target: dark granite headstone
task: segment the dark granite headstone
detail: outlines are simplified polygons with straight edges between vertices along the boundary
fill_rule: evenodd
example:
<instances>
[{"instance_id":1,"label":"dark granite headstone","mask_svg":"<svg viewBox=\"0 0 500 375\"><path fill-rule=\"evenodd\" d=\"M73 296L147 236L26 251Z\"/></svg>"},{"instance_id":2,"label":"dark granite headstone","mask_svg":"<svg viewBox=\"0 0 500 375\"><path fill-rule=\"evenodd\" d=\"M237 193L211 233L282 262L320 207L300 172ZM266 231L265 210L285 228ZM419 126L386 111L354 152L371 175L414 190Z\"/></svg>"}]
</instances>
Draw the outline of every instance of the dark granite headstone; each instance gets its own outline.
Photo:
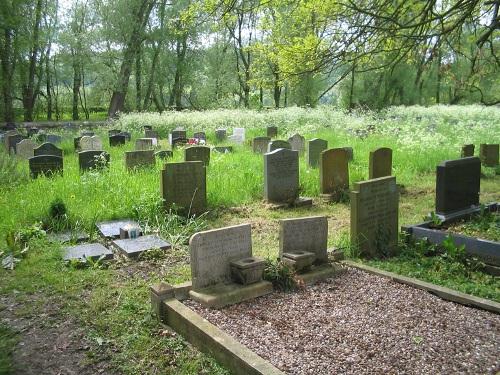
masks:
<instances>
[{"instance_id":1,"label":"dark granite headstone","mask_svg":"<svg viewBox=\"0 0 500 375\"><path fill-rule=\"evenodd\" d=\"M298 151L294 151L287 149L281 148L269 153L264 154L264 196L265 200L275 203L289 203L293 202L298 198L299 192L299 163Z\"/></svg>"},{"instance_id":2,"label":"dark granite headstone","mask_svg":"<svg viewBox=\"0 0 500 375\"><path fill-rule=\"evenodd\" d=\"M277 137L278 133L278 128L275 126L268 126L267 129L267 136L271 138L273 138Z\"/></svg>"},{"instance_id":3,"label":"dark granite headstone","mask_svg":"<svg viewBox=\"0 0 500 375\"><path fill-rule=\"evenodd\" d=\"M282 140L272 140L274 141L270 141L267 146L267 152L271 152L277 149L283 148L292 150L292 148L289 142Z\"/></svg>"},{"instance_id":4,"label":"dark granite headstone","mask_svg":"<svg viewBox=\"0 0 500 375\"><path fill-rule=\"evenodd\" d=\"M495 167L499 165L499 144L480 144L480 159L483 165L489 167Z\"/></svg>"},{"instance_id":5,"label":"dark granite headstone","mask_svg":"<svg viewBox=\"0 0 500 375\"><path fill-rule=\"evenodd\" d=\"M188 139L187 138L187 135L186 130L179 128L175 128L171 133L170 138L172 146L174 145L174 141L177 139ZM187 140L186 140L186 142L187 144Z\"/></svg>"},{"instance_id":6,"label":"dark granite headstone","mask_svg":"<svg viewBox=\"0 0 500 375\"><path fill-rule=\"evenodd\" d=\"M325 140L317 138L307 141L307 162L309 167L314 168L318 167L321 152L328 148L328 142Z\"/></svg>"},{"instance_id":7,"label":"dark granite headstone","mask_svg":"<svg viewBox=\"0 0 500 375\"><path fill-rule=\"evenodd\" d=\"M206 146L193 146L185 149L185 161L202 161L204 166L208 166L210 162L210 148Z\"/></svg>"},{"instance_id":8,"label":"dark granite headstone","mask_svg":"<svg viewBox=\"0 0 500 375\"><path fill-rule=\"evenodd\" d=\"M217 129L215 132L216 140L220 142L221 141L225 140L227 136L227 130L225 129Z\"/></svg>"},{"instance_id":9,"label":"dark granite headstone","mask_svg":"<svg viewBox=\"0 0 500 375\"><path fill-rule=\"evenodd\" d=\"M193 138L198 140L199 141L205 141L206 143L206 133L204 132L195 132L193 136Z\"/></svg>"},{"instance_id":10,"label":"dark granite headstone","mask_svg":"<svg viewBox=\"0 0 500 375\"><path fill-rule=\"evenodd\" d=\"M118 134L121 135L125 136L127 142L131 140L131 133L126 131L123 131Z\"/></svg>"},{"instance_id":11,"label":"dark granite headstone","mask_svg":"<svg viewBox=\"0 0 500 375\"><path fill-rule=\"evenodd\" d=\"M109 143L111 147L125 145L126 141L126 136L122 134L117 134L109 137Z\"/></svg>"},{"instance_id":12,"label":"dark granite headstone","mask_svg":"<svg viewBox=\"0 0 500 375\"><path fill-rule=\"evenodd\" d=\"M474 156L475 145L473 144L462 145L461 156L462 158L466 157L470 157Z\"/></svg>"},{"instance_id":13,"label":"dark granite headstone","mask_svg":"<svg viewBox=\"0 0 500 375\"><path fill-rule=\"evenodd\" d=\"M188 142L189 141L185 138L173 138L172 141L172 148L183 146L185 146Z\"/></svg>"},{"instance_id":14,"label":"dark granite headstone","mask_svg":"<svg viewBox=\"0 0 500 375\"><path fill-rule=\"evenodd\" d=\"M34 149L34 156L49 155L62 157L63 155L63 150L62 150L58 148L54 145L50 143L45 143Z\"/></svg>"},{"instance_id":15,"label":"dark granite headstone","mask_svg":"<svg viewBox=\"0 0 500 375\"><path fill-rule=\"evenodd\" d=\"M47 176L50 176L56 173L63 172L63 159L61 156L45 155L41 155L39 156L35 156L29 159L30 174L32 178L36 178L43 174Z\"/></svg>"},{"instance_id":16,"label":"dark granite headstone","mask_svg":"<svg viewBox=\"0 0 500 375\"><path fill-rule=\"evenodd\" d=\"M109 137L114 136L121 133L121 130L117 129L110 129L112 130L108 130L108 135Z\"/></svg>"},{"instance_id":17,"label":"dark granite headstone","mask_svg":"<svg viewBox=\"0 0 500 375\"><path fill-rule=\"evenodd\" d=\"M106 151L87 150L89 151L83 151L78 153L79 163L79 167L81 171L86 171L91 169L95 169L109 166L110 156Z\"/></svg>"}]
</instances>

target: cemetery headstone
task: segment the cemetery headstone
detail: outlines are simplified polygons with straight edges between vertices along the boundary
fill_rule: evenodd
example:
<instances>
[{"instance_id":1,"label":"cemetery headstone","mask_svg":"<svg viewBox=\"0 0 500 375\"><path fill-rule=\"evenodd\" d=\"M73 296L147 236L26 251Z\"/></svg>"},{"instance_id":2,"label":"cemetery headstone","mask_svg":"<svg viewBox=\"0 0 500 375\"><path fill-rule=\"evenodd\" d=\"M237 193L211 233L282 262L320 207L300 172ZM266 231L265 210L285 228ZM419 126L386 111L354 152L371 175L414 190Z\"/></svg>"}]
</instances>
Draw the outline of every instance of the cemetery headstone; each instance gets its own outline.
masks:
<instances>
[{"instance_id":1,"label":"cemetery headstone","mask_svg":"<svg viewBox=\"0 0 500 375\"><path fill-rule=\"evenodd\" d=\"M145 134L144 138L152 138L159 139L159 135L157 131L151 130L145 130L144 134Z\"/></svg>"},{"instance_id":2,"label":"cemetery headstone","mask_svg":"<svg viewBox=\"0 0 500 375\"><path fill-rule=\"evenodd\" d=\"M80 137L75 137L74 140L74 147L75 151L78 151L80 148L80 141L82 137L83 136L78 136Z\"/></svg>"},{"instance_id":3,"label":"cemetery headstone","mask_svg":"<svg viewBox=\"0 0 500 375\"><path fill-rule=\"evenodd\" d=\"M61 143L62 139L62 137L58 135L51 134L47 134L46 137L46 142L52 143L53 144L57 144Z\"/></svg>"},{"instance_id":4,"label":"cemetery headstone","mask_svg":"<svg viewBox=\"0 0 500 375\"><path fill-rule=\"evenodd\" d=\"M305 138L299 134L297 133L293 135L288 139L288 141L291 145L291 149L300 153L303 153L305 149Z\"/></svg>"},{"instance_id":5,"label":"cemetery headstone","mask_svg":"<svg viewBox=\"0 0 500 375\"><path fill-rule=\"evenodd\" d=\"M126 136L122 134L114 134L116 135L111 135L109 138L109 143L111 147L113 147L125 145L126 141Z\"/></svg>"},{"instance_id":6,"label":"cemetery headstone","mask_svg":"<svg viewBox=\"0 0 500 375\"><path fill-rule=\"evenodd\" d=\"M480 158L483 165L489 167L495 167L499 165L499 144L480 144Z\"/></svg>"},{"instance_id":7,"label":"cemetery headstone","mask_svg":"<svg viewBox=\"0 0 500 375\"><path fill-rule=\"evenodd\" d=\"M137 151L152 150L153 148L153 139L151 138L140 138L136 140L135 146L135 150Z\"/></svg>"},{"instance_id":8,"label":"cemetery headstone","mask_svg":"<svg viewBox=\"0 0 500 375\"><path fill-rule=\"evenodd\" d=\"M267 129L267 136L271 138L273 138L277 137L278 133L278 128L275 126L268 126Z\"/></svg>"},{"instance_id":9,"label":"cemetery headstone","mask_svg":"<svg viewBox=\"0 0 500 375\"><path fill-rule=\"evenodd\" d=\"M24 139L24 138L25 137L20 134L15 134L7 136L7 141L9 153L14 154L16 153L16 145Z\"/></svg>"},{"instance_id":10,"label":"cemetery headstone","mask_svg":"<svg viewBox=\"0 0 500 375\"><path fill-rule=\"evenodd\" d=\"M98 150L89 150L87 151L82 151L78 153L79 163L79 167L82 172L92 169L98 169L104 167L109 167L110 155L106 151Z\"/></svg>"},{"instance_id":11,"label":"cemetery headstone","mask_svg":"<svg viewBox=\"0 0 500 375\"><path fill-rule=\"evenodd\" d=\"M370 152L369 159L369 179L373 179L382 177L391 176L392 172L392 149L388 148L379 148Z\"/></svg>"},{"instance_id":12,"label":"cemetery headstone","mask_svg":"<svg viewBox=\"0 0 500 375\"><path fill-rule=\"evenodd\" d=\"M103 145L101 139L97 136L84 136L80 139L79 143L79 147L81 151L88 151L92 150L97 151L103 150Z\"/></svg>"},{"instance_id":13,"label":"cemetery headstone","mask_svg":"<svg viewBox=\"0 0 500 375\"><path fill-rule=\"evenodd\" d=\"M38 155L40 156L35 156L29 159L29 164L30 174L32 178L36 178L43 174L43 175L47 176L51 176L54 174L63 172L63 160L62 156L46 155Z\"/></svg>"},{"instance_id":14,"label":"cemetery headstone","mask_svg":"<svg viewBox=\"0 0 500 375\"><path fill-rule=\"evenodd\" d=\"M54 145L50 143L44 143L38 147L34 149L34 156L38 156L47 155L63 157L63 150L58 148Z\"/></svg>"},{"instance_id":15,"label":"cemetery headstone","mask_svg":"<svg viewBox=\"0 0 500 375\"><path fill-rule=\"evenodd\" d=\"M292 150L291 149L291 144L290 146L289 142L282 140L274 140L269 142L267 148L267 152L271 152L277 149L283 148Z\"/></svg>"},{"instance_id":16,"label":"cemetery headstone","mask_svg":"<svg viewBox=\"0 0 500 375\"><path fill-rule=\"evenodd\" d=\"M136 238L118 239L113 241L113 245L121 252L126 256L130 258L134 258L145 252L153 249L166 250L171 248L171 244L165 241L161 238L155 235L148 235L144 236L140 236Z\"/></svg>"},{"instance_id":17,"label":"cemetery headstone","mask_svg":"<svg viewBox=\"0 0 500 375\"><path fill-rule=\"evenodd\" d=\"M351 194L351 244L357 248L361 256L371 257L386 256L394 255L397 250L398 232L398 210L399 194L394 175L354 183L354 188Z\"/></svg>"},{"instance_id":18,"label":"cemetery headstone","mask_svg":"<svg viewBox=\"0 0 500 375\"><path fill-rule=\"evenodd\" d=\"M184 146L188 143L188 139L184 138L175 138L172 142L172 148L180 147Z\"/></svg>"},{"instance_id":19,"label":"cemetery headstone","mask_svg":"<svg viewBox=\"0 0 500 375\"><path fill-rule=\"evenodd\" d=\"M17 135L19 135L19 133L15 130L10 130L6 132L5 132L3 137L4 143L4 147L7 153L9 153L11 152L11 148L13 148L15 144L14 143L11 147L11 142L9 139L9 137Z\"/></svg>"},{"instance_id":20,"label":"cemetery headstone","mask_svg":"<svg viewBox=\"0 0 500 375\"><path fill-rule=\"evenodd\" d=\"M96 134L94 132L90 131L85 131L81 132L81 134L82 138L84 136L92 137Z\"/></svg>"},{"instance_id":21,"label":"cemetery headstone","mask_svg":"<svg viewBox=\"0 0 500 375\"><path fill-rule=\"evenodd\" d=\"M206 141L206 133L204 132L195 132L193 136L193 138L199 141L207 142Z\"/></svg>"},{"instance_id":22,"label":"cemetery headstone","mask_svg":"<svg viewBox=\"0 0 500 375\"><path fill-rule=\"evenodd\" d=\"M268 137L255 137L252 142L253 150L253 152L263 154L267 152L268 143L272 140Z\"/></svg>"},{"instance_id":23,"label":"cemetery headstone","mask_svg":"<svg viewBox=\"0 0 500 375\"><path fill-rule=\"evenodd\" d=\"M210 148L206 146L193 146L185 149L185 161L201 161L205 167L209 165L210 161Z\"/></svg>"},{"instance_id":24,"label":"cemetery headstone","mask_svg":"<svg viewBox=\"0 0 500 375\"><path fill-rule=\"evenodd\" d=\"M108 130L108 136L111 137L121 133L121 130L117 129L110 129L112 130Z\"/></svg>"},{"instance_id":25,"label":"cemetery headstone","mask_svg":"<svg viewBox=\"0 0 500 375\"><path fill-rule=\"evenodd\" d=\"M38 146L30 139L24 139L16 145L17 156L26 160L34 156L34 149Z\"/></svg>"},{"instance_id":26,"label":"cemetery headstone","mask_svg":"<svg viewBox=\"0 0 500 375\"><path fill-rule=\"evenodd\" d=\"M172 146L174 146L175 140L178 139L187 139L187 135L186 130L185 130L181 128L177 128L173 130L169 136L169 141ZM187 143L187 140L186 142L183 143Z\"/></svg>"},{"instance_id":27,"label":"cemetery headstone","mask_svg":"<svg viewBox=\"0 0 500 375\"><path fill-rule=\"evenodd\" d=\"M233 150L232 146L217 146L213 148L214 151L218 153L232 153L233 151Z\"/></svg>"},{"instance_id":28,"label":"cemetery headstone","mask_svg":"<svg viewBox=\"0 0 500 375\"><path fill-rule=\"evenodd\" d=\"M473 144L462 145L461 155L462 159L464 157L470 157L474 156L475 145Z\"/></svg>"},{"instance_id":29,"label":"cemetery headstone","mask_svg":"<svg viewBox=\"0 0 500 375\"><path fill-rule=\"evenodd\" d=\"M135 151L125 152L125 164L127 170L131 170L139 168L150 167L156 165L154 150L137 150Z\"/></svg>"},{"instance_id":30,"label":"cemetery headstone","mask_svg":"<svg viewBox=\"0 0 500 375\"><path fill-rule=\"evenodd\" d=\"M164 168L161 172L161 191L165 204L166 210L173 208L187 215L197 215L206 211L206 170L201 161L194 161L192 162L166 163Z\"/></svg>"},{"instance_id":31,"label":"cemetery headstone","mask_svg":"<svg viewBox=\"0 0 500 375\"><path fill-rule=\"evenodd\" d=\"M466 157L461 159L446 161L437 166L436 173L436 204L435 208L437 214L445 216L459 211L466 210L479 205L481 165L480 159L476 157Z\"/></svg>"},{"instance_id":32,"label":"cemetery headstone","mask_svg":"<svg viewBox=\"0 0 500 375\"><path fill-rule=\"evenodd\" d=\"M299 173L298 152L287 149L278 149L264 155L264 197L268 202L283 203L291 203L298 198L299 188Z\"/></svg>"},{"instance_id":33,"label":"cemetery headstone","mask_svg":"<svg viewBox=\"0 0 500 375\"><path fill-rule=\"evenodd\" d=\"M226 139L227 135L227 130L225 129L217 129L215 132L216 140L220 142Z\"/></svg>"},{"instance_id":34,"label":"cemetery headstone","mask_svg":"<svg viewBox=\"0 0 500 375\"><path fill-rule=\"evenodd\" d=\"M169 150L161 150L156 152L155 153L155 157L156 157L160 159L172 158L173 156L173 151Z\"/></svg>"},{"instance_id":35,"label":"cemetery headstone","mask_svg":"<svg viewBox=\"0 0 500 375\"><path fill-rule=\"evenodd\" d=\"M308 147L307 148L307 156L308 166L312 168L316 168L319 164L319 160L321 152L327 149L329 143L325 140L316 138L307 142Z\"/></svg>"},{"instance_id":36,"label":"cemetery headstone","mask_svg":"<svg viewBox=\"0 0 500 375\"><path fill-rule=\"evenodd\" d=\"M320 156L320 193L326 195L331 195L333 200L338 201L342 198L344 191L348 190L349 186L348 154L344 148L334 148L322 152Z\"/></svg>"}]
</instances>

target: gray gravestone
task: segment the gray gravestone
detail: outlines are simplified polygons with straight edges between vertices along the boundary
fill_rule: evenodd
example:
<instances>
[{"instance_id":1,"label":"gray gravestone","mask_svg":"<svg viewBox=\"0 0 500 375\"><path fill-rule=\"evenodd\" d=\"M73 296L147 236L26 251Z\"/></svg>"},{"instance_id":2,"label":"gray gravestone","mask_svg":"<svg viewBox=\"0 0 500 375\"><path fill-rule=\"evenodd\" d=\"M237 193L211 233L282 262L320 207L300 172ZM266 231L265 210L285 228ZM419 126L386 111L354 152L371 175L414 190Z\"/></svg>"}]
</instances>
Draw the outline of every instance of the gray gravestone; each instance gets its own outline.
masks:
<instances>
[{"instance_id":1,"label":"gray gravestone","mask_svg":"<svg viewBox=\"0 0 500 375\"><path fill-rule=\"evenodd\" d=\"M308 217L288 219L284 219L280 220L280 229L279 240L280 246L279 253L281 260L283 253L295 253L301 251L311 252L315 254L315 264L328 263L327 247L328 229L328 224L326 216L315 216L313 217Z\"/></svg>"},{"instance_id":2,"label":"gray gravestone","mask_svg":"<svg viewBox=\"0 0 500 375\"><path fill-rule=\"evenodd\" d=\"M351 245L358 249L360 255L369 257L386 256L392 255L397 251L398 231L398 209L399 195L395 177L391 176L390 176L354 183L354 188L351 194Z\"/></svg>"},{"instance_id":3,"label":"gray gravestone","mask_svg":"<svg viewBox=\"0 0 500 375\"><path fill-rule=\"evenodd\" d=\"M264 197L268 202L283 203L292 203L298 198L299 188L299 173L298 152L287 149L279 149L269 153L264 154Z\"/></svg>"},{"instance_id":4,"label":"gray gravestone","mask_svg":"<svg viewBox=\"0 0 500 375\"><path fill-rule=\"evenodd\" d=\"M291 149L300 153L303 153L305 149L305 138L299 134L297 133L293 135L288 139L288 141L291 145Z\"/></svg>"},{"instance_id":5,"label":"gray gravestone","mask_svg":"<svg viewBox=\"0 0 500 375\"><path fill-rule=\"evenodd\" d=\"M176 140L179 139L187 139L187 135L186 130L185 130L181 128L175 128L171 133L169 138L171 146L173 147ZM188 142L183 142L186 143Z\"/></svg>"},{"instance_id":6,"label":"gray gravestone","mask_svg":"<svg viewBox=\"0 0 500 375\"><path fill-rule=\"evenodd\" d=\"M35 156L29 159L30 174L32 178L36 178L43 174L47 176L51 176L54 174L63 172L63 159L61 156L45 155L38 155L40 156Z\"/></svg>"},{"instance_id":7,"label":"gray gravestone","mask_svg":"<svg viewBox=\"0 0 500 375\"><path fill-rule=\"evenodd\" d=\"M63 157L63 151L54 145L50 143L45 143L34 149L34 156L50 155L53 156Z\"/></svg>"},{"instance_id":8,"label":"gray gravestone","mask_svg":"<svg viewBox=\"0 0 500 375\"><path fill-rule=\"evenodd\" d=\"M155 158L154 150L142 150L140 151L133 151L125 152L125 161L126 169L129 170L140 168L155 166L156 163Z\"/></svg>"},{"instance_id":9,"label":"gray gravestone","mask_svg":"<svg viewBox=\"0 0 500 375\"><path fill-rule=\"evenodd\" d=\"M473 144L462 145L461 155L462 159L464 157L470 157L474 156L475 145Z\"/></svg>"},{"instance_id":10,"label":"gray gravestone","mask_svg":"<svg viewBox=\"0 0 500 375\"><path fill-rule=\"evenodd\" d=\"M34 156L34 149L36 148L36 144L30 139L24 139L16 145L16 150L17 156L24 159L28 159Z\"/></svg>"},{"instance_id":11,"label":"gray gravestone","mask_svg":"<svg viewBox=\"0 0 500 375\"><path fill-rule=\"evenodd\" d=\"M121 130L117 129L110 129L112 130L108 130L108 137L111 137L117 135L121 133Z\"/></svg>"},{"instance_id":12,"label":"gray gravestone","mask_svg":"<svg viewBox=\"0 0 500 375\"><path fill-rule=\"evenodd\" d=\"M62 137L58 135L51 134L47 134L46 137L46 142L48 142L54 144L58 144L62 142Z\"/></svg>"},{"instance_id":13,"label":"gray gravestone","mask_svg":"<svg viewBox=\"0 0 500 375\"><path fill-rule=\"evenodd\" d=\"M103 150L103 145L101 139L97 136L84 136L80 139L79 143L79 147L81 151L99 151Z\"/></svg>"},{"instance_id":14,"label":"gray gravestone","mask_svg":"<svg viewBox=\"0 0 500 375\"><path fill-rule=\"evenodd\" d=\"M80 135L79 137L75 137L74 140L74 147L75 151L78 151L80 149L80 145L79 143L82 137Z\"/></svg>"},{"instance_id":15,"label":"gray gravestone","mask_svg":"<svg viewBox=\"0 0 500 375\"><path fill-rule=\"evenodd\" d=\"M267 148L267 152L271 152L278 149L282 148L291 150L291 146L289 143L289 142L282 140L274 140L270 142L269 141Z\"/></svg>"},{"instance_id":16,"label":"gray gravestone","mask_svg":"<svg viewBox=\"0 0 500 375\"><path fill-rule=\"evenodd\" d=\"M480 144L480 159L483 165L489 167L495 167L499 165L499 144Z\"/></svg>"},{"instance_id":17,"label":"gray gravestone","mask_svg":"<svg viewBox=\"0 0 500 375\"><path fill-rule=\"evenodd\" d=\"M12 134L7 136L6 141L7 146L6 148L10 154L15 154L16 152L16 145L21 142L24 138L25 137L19 134Z\"/></svg>"},{"instance_id":18,"label":"gray gravestone","mask_svg":"<svg viewBox=\"0 0 500 375\"><path fill-rule=\"evenodd\" d=\"M113 238L115 239L120 237L120 228L123 228L127 226L139 227L139 224L132 220L127 219L123 220L116 220L104 222L97 223L96 226L101 236L108 238Z\"/></svg>"},{"instance_id":19,"label":"gray gravestone","mask_svg":"<svg viewBox=\"0 0 500 375\"><path fill-rule=\"evenodd\" d=\"M275 126L268 126L267 129L267 136L271 138L273 138L277 137L278 133L278 128Z\"/></svg>"},{"instance_id":20,"label":"gray gravestone","mask_svg":"<svg viewBox=\"0 0 500 375\"><path fill-rule=\"evenodd\" d=\"M192 288L196 291L213 285L231 283L231 277L230 262L247 258L252 256L251 232L251 228L250 224L244 224L224 228L200 232L193 235L190 240L190 249Z\"/></svg>"},{"instance_id":21,"label":"gray gravestone","mask_svg":"<svg viewBox=\"0 0 500 375\"><path fill-rule=\"evenodd\" d=\"M210 148L205 146L193 146L185 149L185 161L202 161L204 166L208 166L210 162Z\"/></svg>"},{"instance_id":22,"label":"gray gravestone","mask_svg":"<svg viewBox=\"0 0 500 375\"><path fill-rule=\"evenodd\" d=\"M159 139L159 135L157 131L151 130L145 130L144 134L145 134L144 138L154 138Z\"/></svg>"},{"instance_id":23,"label":"gray gravestone","mask_svg":"<svg viewBox=\"0 0 500 375\"><path fill-rule=\"evenodd\" d=\"M126 141L127 140L125 135L121 134L117 134L109 137L109 143L111 147L113 147L125 145Z\"/></svg>"},{"instance_id":24,"label":"gray gravestone","mask_svg":"<svg viewBox=\"0 0 500 375\"><path fill-rule=\"evenodd\" d=\"M85 244L64 248L64 260L68 261L77 259L80 260L91 259L96 260L102 257L105 259L113 259L113 253L108 249L101 244L97 243L90 244Z\"/></svg>"},{"instance_id":25,"label":"gray gravestone","mask_svg":"<svg viewBox=\"0 0 500 375\"><path fill-rule=\"evenodd\" d=\"M140 138L136 140L135 146L135 150L137 151L141 151L152 150L153 148L153 138Z\"/></svg>"},{"instance_id":26,"label":"gray gravestone","mask_svg":"<svg viewBox=\"0 0 500 375\"><path fill-rule=\"evenodd\" d=\"M155 235L147 235L131 239L118 239L112 242L122 253L128 257L137 257L142 253L149 250L155 249L166 250L171 248L171 244L165 241L159 237Z\"/></svg>"},{"instance_id":27,"label":"gray gravestone","mask_svg":"<svg viewBox=\"0 0 500 375\"><path fill-rule=\"evenodd\" d=\"M255 137L252 142L253 150L253 152L263 154L267 152L268 143L272 140L268 137Z\"/></svg>"},{"instance_id":28,"label":"gray gravestone","mask_svg":"<svg viewBox=\"0 0 500 375\"><path fill-rule=\"evenodd\" d=\"M455 160L447 161L442 162L437 168L436 173L436 214L445 216L452 213L468 209L472 206L478 206L479 202L481 163L479 158L475 157L468 157Z\"/></svg>"},{"instance_id":29,"label":"gray gravestone","mask_svg":"<svg viewBox=\"0 0 500 375\"><path fill-rule=\"evenodd\" d=\"M327 149L329 143L325 140L316 138L307 142L308 147L307 148L307 158L308 166L312 168L316 168L319 164L319 160L321 152Z\"/></svg>"},{"instance_id":30,"label":"gray gravestone","mask_svg":"<svg viewBox=\"0 0 500 375\"><path fill-rule=\"evenodd\" d=\"M220 142L226 139L227 135L227 130L225 129L217 129L215 132L216 140Z\"/></svg>"},{"instance_id":31,"label":"gray gravestone","mask_svg":"<svg viewBox=\"0 0 500 375\"><path fill-rule=\"evenodd\" d=\"M79 167L81 171L86 171L92 169L96 169L109 166L110 156L106 151L90 150L88 151L82 151L78 153Z\"/></svg>"},{"instance_id":32,"label":"gray gravestone","mask_svg":"<svg viewBox=\"0 0 500 375\"><path fill-rule=\"evenodd\" d=\"M330 194L336 201L340 200L343 194L349 187L348 154L344 148L334 148L322 152L320 158L320 194Z\"/></svg>"},{"instance_id":33,"label":"gray gravestone","mask_svg":"<svg viewBox=\"0 0 500 375\"><path fill-rule=\"evenodd\" d=\"M167 163L161 173L161 190L165 205L167 210L173 208L177 209L188 215L194 214L197 215L206 211L206 170L202 162L198 161L193 162Z\"/></svg>"},{"instance_id":34,"label":"gray gravestone","mask_svg":"<svg viewBox=\"0 0 500 375\"><path fill-rule=\"evenodd\" d=\"M392 150L389 148L379 148L370 152L369 159L369 179L373 179L382 177L391 176L392 172Z\"/></svg>"}]
</instances>

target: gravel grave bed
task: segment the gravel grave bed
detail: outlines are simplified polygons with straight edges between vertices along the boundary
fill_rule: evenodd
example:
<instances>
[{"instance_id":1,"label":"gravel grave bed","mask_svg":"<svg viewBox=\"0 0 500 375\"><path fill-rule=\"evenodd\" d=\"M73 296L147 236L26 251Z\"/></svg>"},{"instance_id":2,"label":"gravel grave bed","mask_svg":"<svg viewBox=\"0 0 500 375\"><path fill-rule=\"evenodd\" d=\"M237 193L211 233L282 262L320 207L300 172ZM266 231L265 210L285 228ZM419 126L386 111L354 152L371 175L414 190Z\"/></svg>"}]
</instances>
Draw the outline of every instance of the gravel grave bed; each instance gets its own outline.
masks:
<instances>
[{"instance_id":1,"label":"gravel grave bed","mask_svg":"<svg viewBox=\"0 0 500 375\"><path fill-rule=\"evenodd\" d=\"M345 273L294 293L276 293L218 310L208 309L191 300L183 302L189 307L283 371L290 374L332 374L336 373L365 374L486 374L500 372L500 316L489 312L464 306L443 300L429 293L354 269L348 268Z\"/></svg>"}]
</instances>

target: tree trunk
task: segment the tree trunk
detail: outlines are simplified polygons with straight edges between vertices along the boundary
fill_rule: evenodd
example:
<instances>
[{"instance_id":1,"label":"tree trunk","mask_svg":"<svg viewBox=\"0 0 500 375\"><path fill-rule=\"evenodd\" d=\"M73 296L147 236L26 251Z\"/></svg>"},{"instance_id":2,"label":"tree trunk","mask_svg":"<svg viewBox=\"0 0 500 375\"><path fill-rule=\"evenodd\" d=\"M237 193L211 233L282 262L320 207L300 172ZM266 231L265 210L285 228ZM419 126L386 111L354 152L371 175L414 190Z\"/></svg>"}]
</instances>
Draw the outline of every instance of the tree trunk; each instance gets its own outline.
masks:
<instances>
[{"instance_id":1,"label":"tree trunk","mask_svg":"<svg viewBox=\"0 0 500 375\"><path fill-rule=\"evenodd\" d=\"M274 90L273 94L274 98L275 108L279 108L280 106L281 91L281 87L279 85L279 73L274 73Z\"/></svg>"},{"instance_id":2,"label":"tree trunk","mask_svg":"<svg viewBox=\"0 0 500 375\"><path fill-rule=\"evenodd\" d=\"M182 103L183 81L183 77L185 61L185 57L187 48L187 35L183 35L182 39L178 39L176 45L176 51L177 57L176 70L174 80L174 84L172 93L170 101L172 102L172 96L175 103L175 107L177 111L182 110Z\"/></svg>"},{"instance_id":3,"label":"tree trunk","mask_svg":"<svg viewBox=\"0 0 500 375\"><path fill-rule=\"evenodd\" d=\"M8 123L16 121L13 107L13 87L12 83L14 66L13 61L12 38L12 30L7 28L6 27L4 34L4 42L0 49L0 53L2 73L2 91L4 110L4 121Z\"/></svg>"},{"instance_id":4,"label":"tree trunk","mask_svg":"<svg viewBox=\"0 0 500 375\"><path fill-rule=\"evenodd\" d=\"M437 70L436 91L436 104L440 104L440 98L441 84L442 74L441 69L442 55L440 45L438 40L437 49L438 49L437 66Z\"/></svg>"},{"instance_id":5,"label":"tree trunk","mask_svg":"<svg viewBox=\"0 0 500 375\"><path fill-rule=\"evenodd\" d=\"M259 92L259 100L260 108L263 108L263 89L262 85L260 85Z\"/></svg>"},{"instance_id":6,"label":"tree trunk","mask_svg":"<svg viewBox=\"0 0 500 375\"><path fill-rule=\"evenodd\" d=\"M351 82L349 98L349 111L353 111L352 110L354 107L354 102L353 104L354 97L354 93L355 75L355 64L352 69L351 76Z\"/></svg>"},{"instance_id":7,"label":"tree trunk","mask_svg":"<svg viewBox=\"0 0 500 375\"><path fill-rule=\"evenodd\" d=\"M78 108L79 100L79 94L81 83L81 72L78 59L77 52L73 51L73 87L72 92L73 90L72 105L72 119L75 121L79 120L79 112Z\"/></svg>"},{"instance_id":8,"label":"tree trunk","mask_svg":"<svg viewBox=\"0 0 500 375\"><path fill-rule=\"evenodd\" d=\"M141 70L141 49L139 46L136 56L136 60L135 64L136 70L135 79L136 77L136 111L140 112L141 110L141 106L142 96L141 98L142 90L142 86L141 77L142 79Z\"/></svg>"},{"instance_id":9,"label":"tree trunk","mask_svg":"<svg viewBox=\"0 0 500 375\"><path fill-rule=\"evenodd\" d=\"M49 42L47 49L46 57L45 61L46 79L46 87L47 109L47 120L50 121L52 120L52 111L53 113L52 104L52 94L50 64L50 53L51 45Z\"/></svg>"}]
</instances>

